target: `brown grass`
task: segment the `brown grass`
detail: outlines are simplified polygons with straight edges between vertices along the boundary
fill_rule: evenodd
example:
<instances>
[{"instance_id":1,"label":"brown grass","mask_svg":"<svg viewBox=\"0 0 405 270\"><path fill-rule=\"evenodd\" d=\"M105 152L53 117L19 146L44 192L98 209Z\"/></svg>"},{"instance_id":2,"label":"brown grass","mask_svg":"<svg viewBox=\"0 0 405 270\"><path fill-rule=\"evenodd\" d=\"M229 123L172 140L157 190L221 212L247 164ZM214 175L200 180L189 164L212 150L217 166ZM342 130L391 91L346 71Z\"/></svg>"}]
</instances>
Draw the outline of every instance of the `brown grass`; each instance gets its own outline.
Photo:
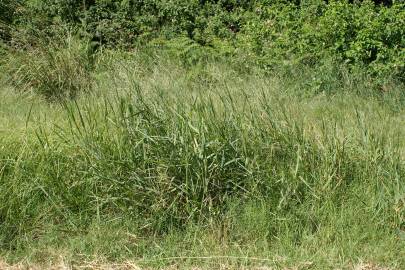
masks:
<instances>
[{"instance_id":1,"label":"brown grass","mask_svg":"<svg viewBox=\"0 0 405 270\"><path fill-rule=\"evenodd\" d=\"M11 265L0 259L0 270L150 270L150 268L141 268L134 263L129 261L121 263L108 263L95 261L91 262L85 262L80 265L72 266L64 260L62 258L61 260L52 264L48 262L48 265L38 265L23 263L19 263ZM377 265L377 264L361 262L349 268L355 270L395 270L393 269ZM310 261L291 268L282 268L279 270L300 270L311 269L313 265ZM273 270L274 268L267 267L244 268L236 268L240 270ZM236 269L235 266L224 265L219 265L214 269L227 270L231 270ZM186 269L178 265L172 265L174 266L167 267L161 270L171 270ZM202 268L194 267L190 267L189 270L203 270Z\"/></svg>"}]
</instances>

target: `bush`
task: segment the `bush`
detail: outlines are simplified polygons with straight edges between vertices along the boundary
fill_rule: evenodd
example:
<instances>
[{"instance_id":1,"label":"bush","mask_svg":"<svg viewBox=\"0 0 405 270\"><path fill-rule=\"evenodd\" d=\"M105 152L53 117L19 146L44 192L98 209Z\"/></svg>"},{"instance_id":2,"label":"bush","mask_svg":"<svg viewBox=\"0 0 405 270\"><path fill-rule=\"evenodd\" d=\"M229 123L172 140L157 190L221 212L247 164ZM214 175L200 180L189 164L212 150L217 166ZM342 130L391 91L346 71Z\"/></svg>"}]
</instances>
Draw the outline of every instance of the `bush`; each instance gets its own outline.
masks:
<instances>
[{"instance_id":1,"label":"bush","mask_svg":"<svg viewBox=\"0 0 405 270\"><path fill-rule=\"evenodd\" d=\"M10 30L10 26L11 26L15 16L16 11L20 4L20 1L1 0L0 4L0 46L4 43L9 41L11 37ZM1 47L0 48L1 51Z\"/></svg>"},{"instance_id":2,"label":"bush","mask_svg":"<svg viewBox=\"0 0 405 270\"><path fill-rule=\"evenodd\" d=\"M205 51L233 56L237 52L263 68L271 70L278 66L300 64L317 65L330 58L355 68L364 68L373 76L383 82L388 76L404 81L405 64L405 31L403 26L405 19L405 3L401 1L344 1L287 1L279 0L241 1L229 0L207 1L198 0L178 1L163 1L151 0L133 1L129 0L85 1L72 0L66 1L47 0L45 1L26 1L17 18L8 23L16 24L19 34L26 32L35 37L44 35L52 38L58 35L57 29L66 25L99 44L108 47L123 47L128 49L157 40L175 40L180 55L187 50L186 57L193 63L199 62L198 57L206 58L206 54L200 52L206 47ZM22 39L19 44L29 43L36 44L35 39ZM193 50L189 50L192 43Z\"/></svg>"},{"instance_id":3,"label":"bush","mask_svg":"<svg viewBox=\"0 0 405 270\"><path fill-rule=\"evenodd\" d=\"M301 3L300 7L292 4L258 5L254 11L246 13L247 19L238 38L238 46L252 53L252 57L256 58L256 62L263 67L270 68L284 64L304 63L313 65L317 65L325 59L331 57L338 61L353 66L366 68L370 74L379 78L385 78L391 76L403 79L404 75L405 54L403 49L405 45L405 31L402 26L405 19L405 4L398 2L389 7L377 5L370 1L364 1L360 4L351 4L346 1L330 1L329 5L323 1L316 1L312 4Z\"/></svg>"}]
</instances>

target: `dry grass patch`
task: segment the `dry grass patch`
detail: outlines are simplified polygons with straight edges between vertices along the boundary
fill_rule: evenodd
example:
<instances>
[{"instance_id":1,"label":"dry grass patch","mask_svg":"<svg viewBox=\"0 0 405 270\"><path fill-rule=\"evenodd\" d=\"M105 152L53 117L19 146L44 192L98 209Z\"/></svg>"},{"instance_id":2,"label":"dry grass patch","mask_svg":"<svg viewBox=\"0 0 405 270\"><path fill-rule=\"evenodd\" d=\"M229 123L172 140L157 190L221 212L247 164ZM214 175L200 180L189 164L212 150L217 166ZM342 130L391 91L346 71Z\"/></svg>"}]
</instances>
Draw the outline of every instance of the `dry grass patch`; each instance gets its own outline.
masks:
<instances>
[{"instance_id":1,"label":"dry grass patch","mask_svg":"<svg viewBox=\"0 0 405 270\"><path fill-rule=\"evenodd\" d=\"M137 265L136 263L129 261L121 263L111 263L95 261L89 262L85 262L79 265L72 265L62 259L60 261L52 263L47 263L47 265L36 265L24 263L19 263L11 265L0 259L0 270L150 270L153 268L143 268ZM186 267L179 265L174 265L162 268L156 268L154 269L169 270L177 270L181 269L196 270L214 269L225 270L232 270L236 269L241 270L274 270L275 268L265 266L253 267L244 267L224 264L220 264L209 268L205 267L202 268L198 267ZM393 268L385 267L372 263L362 262L349 268L355 270L396 270ZM289 270L298 270L311 269L315 265L310 262L305 262L293 267L288 267L278 268L276 269Z\"/></svg>"},{"instance_id":2,"label":"dry grass patch","mask_svg":"<svg viewBox=\"0 0 405 270\"><path fill-rule=\"evenodd\" d=\"M368 263L362 262L355 266L354 265L354 270L394 270L393 268L383 267L373 263Z\"/></svg>"}]
</instances>

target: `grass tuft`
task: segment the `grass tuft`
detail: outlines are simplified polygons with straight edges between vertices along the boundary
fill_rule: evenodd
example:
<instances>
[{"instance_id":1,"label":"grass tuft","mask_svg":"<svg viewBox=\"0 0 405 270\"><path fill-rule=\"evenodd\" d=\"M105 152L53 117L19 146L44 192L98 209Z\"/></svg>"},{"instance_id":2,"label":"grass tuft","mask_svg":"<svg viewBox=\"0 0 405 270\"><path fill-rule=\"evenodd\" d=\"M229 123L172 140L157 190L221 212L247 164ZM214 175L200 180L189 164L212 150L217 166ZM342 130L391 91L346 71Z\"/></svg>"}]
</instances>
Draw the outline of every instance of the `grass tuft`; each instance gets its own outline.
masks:
<instances>
[{"instance_id":1,"label":"grass tuft","mask_svg":"<svg viewBox=\"0 0 405 270\"><path fill-rule=\"evenodd\" d=\"M20 91L34 91L48 100L55 101L62 100L66 98L73 98L82 92L88 92L91 88L93 81L92 73L94 58L88 43L79 40L69 34L64 41L51 41L38 47L11 55L7 58L3 68L6 74L5 79L11 83L14 87Z\"/></svg>"}]
</instances>

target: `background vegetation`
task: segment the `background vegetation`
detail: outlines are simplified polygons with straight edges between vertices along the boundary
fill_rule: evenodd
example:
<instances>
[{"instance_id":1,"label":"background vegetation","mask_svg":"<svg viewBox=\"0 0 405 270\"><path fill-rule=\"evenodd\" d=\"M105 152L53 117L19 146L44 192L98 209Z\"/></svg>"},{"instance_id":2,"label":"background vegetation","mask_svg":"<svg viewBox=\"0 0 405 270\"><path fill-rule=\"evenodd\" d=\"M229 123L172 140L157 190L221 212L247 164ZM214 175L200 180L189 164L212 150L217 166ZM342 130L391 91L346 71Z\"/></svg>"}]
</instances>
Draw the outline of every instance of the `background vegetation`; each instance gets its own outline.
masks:
<instances>
[{"instance_id":1,"label":"background vegetation","mask_svg":"<svg viewBox=\"0 0 405 270\"><path fill-rule=\"evenodd\" d=\"M405 3L401 1L327 1L316 0L296 1L272 0L240 1L234 0L207 0L169 1L147 0L140 1L124 0L78 0L60 1L50 0L38 1L6 0L1 3L2 19L7 26L1 31L2 39L18 47L25 47L37 43L38 34L50 37L61 35L61 25L68 26L81 36L88 38L98 45L129 48L156 40L155 44L168 45L167 41L172 40L186 52L199 45L211 49L209 54L245 55L252 62L270 70L279 64L290 65L297 62L312 65L321 64L326 58L358 68L364 68L370 73L384 80L388 77L393 77L403 82L405 57L404 46Z\"/></svg>"},{"instance_id":2,"label":"background vegetation","mask_svg":"<svg viewBox=\"0 0 405 270\"><path fill-rule=\"evenodd\" d=\"M0 254L8 260L53 264L62 257L68 265L80 265L89 260L116 262L132 259L138 265L157 268L167 266L214 268L288 267L302 269L351 269L364 262L400 269L405 268L405 184L404 119L405 7L403 1L293 1L271 0L243 1L171 1L3 0L0 5Z\"/></svg>"}]
</instances>

